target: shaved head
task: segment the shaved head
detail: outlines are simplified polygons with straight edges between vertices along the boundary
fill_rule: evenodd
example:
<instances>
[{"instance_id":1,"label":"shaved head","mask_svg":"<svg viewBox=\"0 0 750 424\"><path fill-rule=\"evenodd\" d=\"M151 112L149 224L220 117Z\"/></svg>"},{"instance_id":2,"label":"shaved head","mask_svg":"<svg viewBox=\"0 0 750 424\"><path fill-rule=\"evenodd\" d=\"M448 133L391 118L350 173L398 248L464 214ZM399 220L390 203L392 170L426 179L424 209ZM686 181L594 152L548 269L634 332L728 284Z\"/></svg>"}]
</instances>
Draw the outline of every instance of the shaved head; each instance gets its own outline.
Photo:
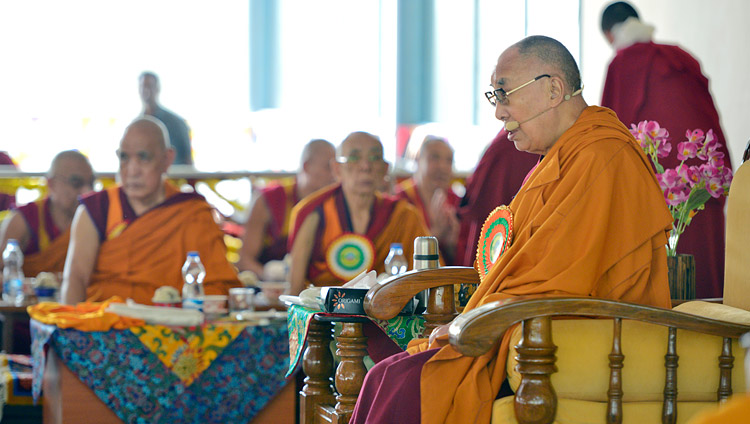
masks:
<instances>
[{"instance_id":1,"label":"shaved head","mask_svg":"<svg viewBox=\"0 0 750 424\"><path fill-rule=\"evenodd\" d=\"M347 151L348 146L354 143L358 144L365 140L374 140L379 145L380 149L380 153L382 154L383 150L381 141L378 137L366 132L358 131L349 134L342 142L339 146L337 150L337 155L344 155Z\"/></svg>"},{"instance_id":2,"label":"shaved head","mask_svg":"<svg viewBox=\"0 0 750 424\"><path fill-rule=\"evenodd\" d=\"M77 169L88 176L92 176L93 174L92 166L86 156L76 150L69 150L58 153L53 159L47 174L47 178L51 178L59 174L65 168Z\"/></svg>"},{"instance_id":3,"label":"shaved head","mask_svg":"<svg viewBox=\"0 0 750 424\"><path fill-rule=\"evenodd\" d=\"M518 53L522 56L537 58L542 63L549 66L556 71L565 82L571 92L581 89L581 79L579 70L574 58L565 46L558 41L552 38L544 36L530 36L520 41L512 46L518 49Z\"/></svg>"},{"instance_id":4,"label":"shaved head","mask_svg":"<svg viewBox=\"0 0 750 424\"><path fill-rule=\"evenodd\" d=\"M300 160L300 166L304 166L304 164L310 161L314 157L321 154L328 155L329 152L335 152L335 148L332 143L326 140L322 139L313 139L304 146Z\"/></svg>"},{"instance_id":5,"label":"shaved head","mask_svg":"<svg viewBox=\"0 0 750 424\"><path fill-rule=\"evenodd\" d=\"M164 124L160 120L149 115L143 115L129 124L125 131L125 135L132 132L146 135L148 139L153 141L157 147L159 147L164 150L170 149L171 145L168 132Z\"/></svg>"},{"instance_id":6,"label":"shaved head","mask_svg":"<svg viewBox=\"0 0 750 424\"><path fill-rule=\"evenodd\" d=\"M424 139L420 147L417 158L423 156L428 149L432 146L438 144L442 145L448 148L453 153L453 149L447 141L447 140L441 137L429 135L424 138Z\"/></svg>"},{"instance_id":7,"label":"shaved head","mask_svg":"<svg viewBox=\"0 0 750 424\"><path fill-rule=\"evenodd\" d=\"M85 194L93 189L94 177L92 168L87 158L82 154L75 150L67 150L57 154L54 158L47 174L47 179L48 195L52 205L56 209L72 217L78 205L78 196Z\"/></svg>"}]
</instances>

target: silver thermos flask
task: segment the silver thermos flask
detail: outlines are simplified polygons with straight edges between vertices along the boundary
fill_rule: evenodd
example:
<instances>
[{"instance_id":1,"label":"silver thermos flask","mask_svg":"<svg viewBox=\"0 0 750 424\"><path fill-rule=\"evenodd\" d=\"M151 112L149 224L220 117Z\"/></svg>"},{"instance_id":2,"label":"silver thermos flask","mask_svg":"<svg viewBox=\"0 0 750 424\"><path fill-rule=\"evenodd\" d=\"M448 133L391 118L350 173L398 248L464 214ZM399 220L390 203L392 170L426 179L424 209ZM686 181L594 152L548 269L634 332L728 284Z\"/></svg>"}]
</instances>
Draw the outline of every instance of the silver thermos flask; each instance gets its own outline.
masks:
<instances>
[{"instance_id":1,"label":"silver thermos flask","mask_svg":"<svg viewBox=\"0 0 750 424\"><path fill-rule=\"evenodd\" d=\"M419 270L439 268L439 247L437 238L429 236L416 237L414 241L413 270ZM418 293L416 297L418 302L414 313L422 313L426 310L427 304L427 290Z\"/></svg>"}]
</instances>

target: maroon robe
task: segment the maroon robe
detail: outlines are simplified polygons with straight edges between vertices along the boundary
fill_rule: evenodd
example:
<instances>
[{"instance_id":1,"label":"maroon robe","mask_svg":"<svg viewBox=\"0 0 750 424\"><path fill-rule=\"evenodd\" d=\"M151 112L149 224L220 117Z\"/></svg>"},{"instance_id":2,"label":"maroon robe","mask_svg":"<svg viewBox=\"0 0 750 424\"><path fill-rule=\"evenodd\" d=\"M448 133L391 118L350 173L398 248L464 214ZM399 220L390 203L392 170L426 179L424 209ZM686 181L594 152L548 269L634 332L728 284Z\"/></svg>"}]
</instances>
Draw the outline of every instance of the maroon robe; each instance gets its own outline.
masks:
<instances>
[{"instance_id":1,"label":"maroon robe","mask_svg":"<svg viewBox=\"0 0 750 424\"><path fill-rule=\"evenodd\" d=\"M272 260L282 260L288 251L287 248L289 228L289 222L292 208L299 200L297 194L297 184L295 179L273 184L265 188L261 191L261 195L264 199L269 209L271 217L263 237L261 251L258 259L260 263L264 264Z\"/></svg>"},{"instance_id":2,"label":"maroon robe","mask_svg":"<svg viewBox=\"0 0 750 424\"><path fill-rule=\"evenodd\" d=\"M635 44L619 50L609 66L602 98L602 106L612 108L626 127L644 120L654 120L669 131L673 151L669 157L659 159L664 168L673 168L680 164L676 154L677 143L685 140L685 130L701 129L705 132L712 128L722 146L720 151L724 153L724 165L731 167L731 161L717 111L709 91L708 80L702 73L699 62L688 53L676 46L648 42ZM705 204L705 209L697 214L680 238L676 252L695 255L696 260L696 294L698 298L722 297L723 290L725 235L724 198L716 199L712 198ZM694 165L700 163L697 159L690 159L685 164Z\"/></svg>"},{"instance_id":3,"label":"maroon robe","mask_svg":"<svg viewBox=\"0 0 750 424\"><path fill-rule=\"evenodd\" d=\"M483 224L487 217L497 206L509 204L521 186L524 179L532 168L539 161L539 156L517 150L513 142L507 139L507 132L503 130L494 139L481 158L473 174L468 178L466 186L466 193L458 210L461 226L456 251L456 265L473 266L476 256L479 233Z\"/></svg>"},{"instance_id":4,"label":"maroon robe","mask_svg":"<svg viewBox=\"0 0 750 424\"><path fill-rule=\"evenodd\" d=\"M0 193L0 210L7 210L11 209L16 206L15 203L15 194ZM0 165L6 165L15 168L17 167L9 155L5 151L0 151Z\"/></svg>"}]
</instances>

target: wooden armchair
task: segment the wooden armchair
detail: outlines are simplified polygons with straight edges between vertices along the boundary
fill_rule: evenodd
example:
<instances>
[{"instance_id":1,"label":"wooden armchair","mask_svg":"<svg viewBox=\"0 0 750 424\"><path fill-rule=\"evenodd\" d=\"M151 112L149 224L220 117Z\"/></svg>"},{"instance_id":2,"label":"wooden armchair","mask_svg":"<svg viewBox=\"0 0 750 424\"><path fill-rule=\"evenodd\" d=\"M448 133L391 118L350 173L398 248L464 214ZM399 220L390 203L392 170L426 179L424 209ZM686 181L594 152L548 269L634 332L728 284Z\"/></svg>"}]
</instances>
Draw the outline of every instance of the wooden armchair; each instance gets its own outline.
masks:
<instances>
[{"instance_id":1,"label":"wooden armchair","mask_svg":"<svg viewBox=\"0 0 750 424\"><path fill-rule=\"evenodd\" d=\"M488 351L512 325L518 322L515 351L510 353L507 369L509 380L516 396L497 400L493 408L493 422L550 423L557 419L561 422L658 422L669 423L682 422L702 409L725 400L735 392L745 392L744 366L741 360L735 364L733 352L741 351L737 346L737 338L750 330L750 316L744 324L737 324L664 309L622 302L584 297L556 297L552 298L521 298L487 304L459 316L450 328L450 343L467 356L478 356ZM613 319L550 319L562 316L596 317ZM658 357L648 360L644 355L649 350ZM603 356L598 360L592 358L592 351ZM686 368L678 368L681 358Z\"/></svg>"}]
</instances>

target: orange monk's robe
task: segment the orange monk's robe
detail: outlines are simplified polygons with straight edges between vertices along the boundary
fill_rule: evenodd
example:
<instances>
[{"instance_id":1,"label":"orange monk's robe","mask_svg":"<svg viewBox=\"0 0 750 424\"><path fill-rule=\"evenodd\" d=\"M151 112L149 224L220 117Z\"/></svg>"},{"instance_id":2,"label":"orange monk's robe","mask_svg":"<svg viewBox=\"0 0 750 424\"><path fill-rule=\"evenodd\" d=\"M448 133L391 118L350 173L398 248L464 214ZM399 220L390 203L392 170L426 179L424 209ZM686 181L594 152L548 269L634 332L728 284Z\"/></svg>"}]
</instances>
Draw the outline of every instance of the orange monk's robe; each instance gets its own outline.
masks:
<instances>
[{"instance_id":1,"label":"orange monk's robe","mask_svg":"<svg viewBox=\"0 0 750 424\"><path fill-rule=\"evenodd\" d=\"M514 215L514 239L510 247L493 265L465 309L470 310L486 303L515 296L565 294L620 300L666 308L670 308L665 245L672 220L648 160L627 129L610 109L592 106L584 110L572 127L561 136L531 175L509 206ZM445 345L423 366L421 374L421 419L423 423L459 423L468 422L489 423L492 404L505 377L510 332L486 355L478 357L464 357L441 339L436 345ZM427 349L426 342L409 349L411 353Z\"/></svg>"},{"instance_id":2,"label":"orange monk's robe","mask_svg":"<svg viewBox=\"0 0 750 424\"><path fill-rule=\"evenodd\" d=\"M700 413L690 420L687 424L744 424L750 421L750 395L744 394L735 396L728 402L719 406L716 410L708 411Z\"/></svg>"},{"instance_id":3,"label":"orange monk's robe","mask_svg":"<svg viewBox=\"0 0 750 424\"><path fill-rule=\"evenodd\" d=\"M70 236L69 228L62 230L56 227L50 211L50 198L44 198L32 203L16 208L26 222L30 235L28 244L24 250L24 261L23 266L24 276L35 277L41 272L63 272Z\"/></svg>"},{"instance_id":4,"label":"orange monk's robe","mask_svg":"<svg viewBox=\"0 0 750 424\"><path fill-rule=\"evenodd\" d=\"M181 291L183 283L181 269L188 252L197 251L206 270L206 275L203 282L205 294L227 294L230 287L240 287L236 272L226 258L226 248L221 230L213 219L210 205L197 193L181 193L173 185L166 183L166 200L138 217L135 214L120 186L86 196L81 200L92 218L100 236L100 246L96 263L86 293L87 301L103 301L111 297L131 298L140 304L150 304L155 290L162 286L172 286Z\"/></svg>"},{"instance_id":5,"label":"orange monk's robe","mask_svg":"<svg viewBox=\"0 0 750 424\"><path fill-rule=\"evenodd\" d=\"M302 200L292 211L293 226L289 239L289 251L293 244L296 234L305 219L312 213L318 213L320 220L316 233L307 274L307 282L317 286L341 285L350 279L337 276L332 264L328 263L326 254L334 242L342 236L353 233L348 209L340 183L320 190ZM401 243L407 260L413 257L413 244L416 237L430 235L420 214L409 202L384 194L376 193L376 198L372 206L370 223L364 236L372 245L374 252L372 265L368 270L374 270L379 274L385 271L384 262L389 252L391 243Z\"/></svg>"}]
</instances>

